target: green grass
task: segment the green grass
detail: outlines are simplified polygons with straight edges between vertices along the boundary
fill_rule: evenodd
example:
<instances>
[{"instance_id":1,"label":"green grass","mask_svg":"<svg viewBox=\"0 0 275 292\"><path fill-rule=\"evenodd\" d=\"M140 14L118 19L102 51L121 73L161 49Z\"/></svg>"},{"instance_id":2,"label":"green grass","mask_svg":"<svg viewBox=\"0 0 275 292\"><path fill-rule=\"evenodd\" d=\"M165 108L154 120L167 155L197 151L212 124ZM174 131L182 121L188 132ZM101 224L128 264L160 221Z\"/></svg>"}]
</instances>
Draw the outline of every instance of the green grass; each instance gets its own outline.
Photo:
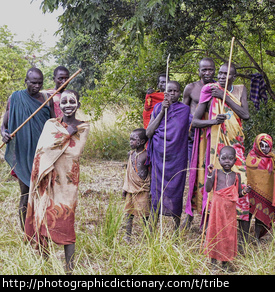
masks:
<instances>
[{"instance_id":1,"label":"green grass","mask_svg":"<svg viewBox=\"0 0 275 292\"><path fill-rule=\"evenodd\" d=\"M132 242L128 245L124 240L124 201L121 197L122 187L125 171L126 155L119 156L119 161L114 160L114 155L106 160L96 158L89 152L96 148L93 144L96 136L102 130L102 139L96 140L98 146L101 140L106 140L110 133L116 134L118 138L122 135L129 136L129 131L118 131L113 120L109 118L109 124L92 129L82 161L79 190L79 199L76 213L75 228L77 237L74 274L83 275L91 274L96 275L100 274L163 275L189 275L230 274L220 268L213 271L207 257L199 252L201 234L198 227L200 216L196 214L192 228L189 232L181 231L178 239L173 235L173 220L168 217L163 217L164 234L161 242L158 226L155 236L151 236L149 231L138 218L134 218ZM50 243L50 255L48 260L44 259L37 250L23 240L23 233L20 228L18 213L18 208L20 192L18 182L10 176L10 170L7 164L1 159L0 164L0 268L1 274L21 274L41 275L64 274L65 263L63 246ZM256 245L252 239L245 247L246 251L245 255L238 255L232 264L235 270L232 274L242 274L259 275L275 274L275 248L273 232L267 235L260 246ZM128 145L118 150L128 151ZM188 183L186 183L185 197L188 190Z\"/></svg>"}]
</instances>

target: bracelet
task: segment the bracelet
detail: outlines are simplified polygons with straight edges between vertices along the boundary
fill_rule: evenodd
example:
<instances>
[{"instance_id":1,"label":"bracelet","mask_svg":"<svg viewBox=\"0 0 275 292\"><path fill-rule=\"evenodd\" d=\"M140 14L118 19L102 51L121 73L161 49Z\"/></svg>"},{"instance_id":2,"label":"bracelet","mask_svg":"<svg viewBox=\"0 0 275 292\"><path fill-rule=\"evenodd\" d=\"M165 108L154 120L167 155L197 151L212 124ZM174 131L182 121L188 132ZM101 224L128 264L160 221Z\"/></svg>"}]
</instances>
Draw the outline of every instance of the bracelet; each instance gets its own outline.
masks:
<instances>
[{"instance_id":1,"label":"bracelet","mask_svg":"<svg viewBox=\"0 0 275 292\"><path fill-rule=\"evenodd\" d=\"M207 178L212 178L213 175L210 176L208 175L207 174Z\"/></svg>"},{"instance_id":2,"label":"bracelet","mask_svg":"<svg viewBox=\"0 0 275 292\"><path fill-rule=\"evenodd\" d=\"M242 193L244 196L247 194L246 190L245 192L243 188Z\"/></svg>"}]
</instances>

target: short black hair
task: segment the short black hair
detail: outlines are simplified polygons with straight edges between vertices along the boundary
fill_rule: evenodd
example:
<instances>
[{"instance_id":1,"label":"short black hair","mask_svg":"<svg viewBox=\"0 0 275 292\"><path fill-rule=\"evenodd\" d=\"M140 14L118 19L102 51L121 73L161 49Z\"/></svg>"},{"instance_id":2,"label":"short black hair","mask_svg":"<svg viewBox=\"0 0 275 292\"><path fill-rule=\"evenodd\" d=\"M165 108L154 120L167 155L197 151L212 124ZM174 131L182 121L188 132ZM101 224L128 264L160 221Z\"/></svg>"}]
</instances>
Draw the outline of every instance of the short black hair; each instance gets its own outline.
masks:
<instances>
[{"instance_id":1,"label":"short black hair","mask_svg":"<svg viewBox=\"0 0 275 292\"><path fill-rule=\"evenodd\" d=\"M169 79L168 84L171 83L176 84L177 85L179 90L181 90L181 87L178 81L170 80Z\"/></svg>"},{"instance_id":2,"label":"short black hair","mask_svg":"<svg viewBox=\"0 0 275 292\"><path fill-rule=\"evenodd\" d=\"M211 62L214 66L215 68L215 63L213 59L209 57L206 57L202 58L199 62L199 67L201 64L201 62L206 61Z\"/></svg>"},{"instance_id":3,"label":"short black hair","mask_svg":"<svg viewBox=\"0 0 275 292\"><path fill-rule=\"evenodd\" d=\"M236 67L232 62L230 68L231 69L235 70L234 71L235 76L237 73ZM226 62L222 65L226 65L228 67L229 66L229 62Z\"/></svg>"},{"instance_id":4,"label":"short black hair","mask_svg":"<svg viewBox=\"0 0 275 292\"><path fill-rule=\"evenodd\" d=\"M233 152L234 156L236 156L236 150L231 146L223 146L225 147L221 148L220 153L221 156L222 151L227 150L229 150Z\"/></svg>"},{"instance_id":5,"label":"short black hair","mask_svg":"<svg viewBox=\"0 0 275 292\"><path fill-rule=\"evenodd\" d=\"M59 67L56 67L53 73L54 77L56 76L58 71L66 71L69 75L69 71L66 67L62 66L57 66Z\"/></svg>"},{"instance_id":6,"label":"short black hair","mask_svg":"<svg viewBox=\"0 0 275 292\"><path fill-rule=\"evenodd\" d=\"M29 74L33 72L35 72L41 75L42 77L43 78L44 78L43 74L41 70L35 67L33 67L29 69L26 74L26 79L28 79Z\"/></svg>"},{"instance_id":7,"label":"short black hair","mask_svg":"<svg viewBox=\"0 0 275 292\"><path fill-rule=\"evenodd\" d=\"M145 142L144 144L146 144L147 140L148 142L148 137L146 135L146 130L143 128L138 128L132 131L134 132L138 132L139 137L142 141L144 138Z\"/></svg>"},{"instance_id":8,"label":"short black hair","mask_svg":"<svg viewBox=\"0 0 275 292\"><path fill-rule=\"evenodd\" d=\"M157 82L158 84L160 80L160 77L165 77L166 79L166 73L161 73L158 75ZM168 79L169 81L169 77L168 75Z\"/></svg>"}]
</instances>

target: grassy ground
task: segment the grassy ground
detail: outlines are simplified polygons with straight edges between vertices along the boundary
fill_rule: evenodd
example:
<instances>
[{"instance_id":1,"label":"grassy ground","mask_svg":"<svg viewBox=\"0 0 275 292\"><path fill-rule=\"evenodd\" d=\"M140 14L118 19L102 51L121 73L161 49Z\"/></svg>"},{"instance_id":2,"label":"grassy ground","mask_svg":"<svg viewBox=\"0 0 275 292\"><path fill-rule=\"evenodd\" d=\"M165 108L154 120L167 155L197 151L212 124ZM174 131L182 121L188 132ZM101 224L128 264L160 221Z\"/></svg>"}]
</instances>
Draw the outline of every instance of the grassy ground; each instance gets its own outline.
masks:
<instances>
[{"instance_id":1,"label":"grassy ground","mask_svg":"<svg viewBox=\"0 0 275 292\"><path fill-rule=\"evenodd\" d=\"M96 147L100 148L99 144L111 133L120 134L112 129L108 131L108 126L100 132L96 126L92 131L89 144L86 149L82 160L79 191L79 200L76 215L76 222L75 226L77 237L76 247L75 268L74 274L84 275L89 274L137 274L180 275L201 274L207 275L214 274L275 274L275 248L273 235L269 234L265 236L260 246L255 245L253 238L245 247L245 255L238 255L232 264L234 271L232 272L222 270L221 266L213 270L206 256L199 253L201 234L199 228L200 215L196 215L193 225L190 231L181 230L179 238L174 236L172 218L164 217L164 233L161 243L159 233L154 237L150 236L149 232L136 217L134 221L132 243L128 244L123 240L124 234L124 214L123 210L124 202L121 197L121 191L125 170L125 161L90 158L89 153ZM51 254L48 260L43 259L39 252L23 241L23 233L20 228L18 219L19 189L18 182L9 175L10 169L1 157L0 151L0 266L0 274L26 274L37 275L64 274L64 254L63 247L55 244L50 244ZM93 140L96 135L101 136L98 143ZM124 139L130 134L126 133L123 139L117 136L117 142ZM188 181L185 191L185 198L188 191Z\"/></svg>"},{"instance_id":2,"label":"grassy ground","mask_svg":"<svg viewBox=\"0 0 275 292\"><path fill-rule=\"evenodd\" d=\"M123 224L124 220L123 206L124 202L121 198L121 190L125 168L123 162L95 160L90 165L81 166L81 181L79 191L79 201L76 216L76 232L77 236L76 249L76 263L75 274L204 274L228 274L228 271L223 271L220 267L213 271L207 258L199 253L201 234L198 227L200 217L196 215L195 222L189 232L182 230L178 241L173 235L173 224L171 218L164 216L164 235L161 243L159 233L152 239L149 232L137 218L134 222L132 243L128 244L123 240L124 232ZM23 234L19 226L18 216L19 190L18 183L8 175L9 169L5 163L1 163L0 228L0 264L1 274L63 274L64 256L63 247L51 244L51 257L46 261L40 256L39 252L33 249L30 245L23 242ZM234 270L233 274L275 274L275 249L273 236L269 234L264 239L260 246L250 243L246 245L246 256L239 255L233 263Z\"/></svg>"}]
</instances>

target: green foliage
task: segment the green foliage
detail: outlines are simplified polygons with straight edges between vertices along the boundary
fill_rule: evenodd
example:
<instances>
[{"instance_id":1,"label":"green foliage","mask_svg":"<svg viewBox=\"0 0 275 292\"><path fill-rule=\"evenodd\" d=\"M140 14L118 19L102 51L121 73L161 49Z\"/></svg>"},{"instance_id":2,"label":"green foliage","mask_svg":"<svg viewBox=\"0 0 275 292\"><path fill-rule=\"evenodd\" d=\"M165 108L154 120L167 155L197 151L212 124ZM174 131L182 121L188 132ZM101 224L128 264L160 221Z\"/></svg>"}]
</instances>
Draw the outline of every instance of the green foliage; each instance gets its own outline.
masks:
<instances>
[{"instance_id":1,"label":"green foliage","mask_svg":"<svg viewBox=\"0 0 275 292\"><path fill-rule=\"evenodd\" d=\"M32 67L37 67L41 69L43 73L46 71L47 62L51 54L51 51L44 51L43 43L40 36L36 41L32 36L27 40L25 42L15 43L14 39L14 35L9 31L8 27L4 25L5 26L0 27L0 110L3 110L8 98L12 92L25 88L25 78L27 70ZM49 83L47 79L45 79L44 87L48 88Z\"/></svg>"},{"instance_id":2,"label":"green foliage","mask_svg":"<svg viewBox=\"0 0 275 292\"><path fill-rule=\"evenodd\" d=\"M246 138L245 143L246 155L252 149L254 140L256 136L262 133L269 134L275 140L275 114L274 107L275 103L273 100L269 99L267 103L261 102L259 111L255 109L253 102L250 101L249 104L250 119L244 122L244 133Z\"/></svg>"}]
</instances>

